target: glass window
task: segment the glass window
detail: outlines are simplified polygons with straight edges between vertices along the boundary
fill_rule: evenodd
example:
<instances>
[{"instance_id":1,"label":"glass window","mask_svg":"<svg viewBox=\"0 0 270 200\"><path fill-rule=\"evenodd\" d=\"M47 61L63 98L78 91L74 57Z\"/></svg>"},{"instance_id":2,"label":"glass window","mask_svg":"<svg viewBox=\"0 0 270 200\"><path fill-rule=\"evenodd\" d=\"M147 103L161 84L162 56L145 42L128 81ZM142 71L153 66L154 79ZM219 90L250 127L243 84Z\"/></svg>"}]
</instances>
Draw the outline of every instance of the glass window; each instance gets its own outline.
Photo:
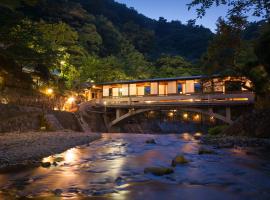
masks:
<instances>
[{"instance_id":1,"label":"glass window","mask_svg":"<svg viewBox=\"0 0 270 200\"><path fill-rule=\"evenodd\" d=\"M202 91L202 87L201 83L194 83L194 87L195 93L201 93Z\"/></svg>"},{"instance_id":2,"label":"glass window","mask_svg":"<svg viewBox=\"0 0 270 200\"><path fill-rule=\"evenodd\" d=\"M182 94L183 92L183 87L182 83L178 83L177 86L177 92L178 94Z\"/></svg>"},{"instance_id":3,"label":"glass window","mask_svg":"<svg viewBox=\"0 0 270 200\"><path fill-rule=\"evenodd\" d=\"M145 86L144 89L144 94L146 95L150 95L151 93L151 87L149 86Z\"/></svg>"}]
</instances>

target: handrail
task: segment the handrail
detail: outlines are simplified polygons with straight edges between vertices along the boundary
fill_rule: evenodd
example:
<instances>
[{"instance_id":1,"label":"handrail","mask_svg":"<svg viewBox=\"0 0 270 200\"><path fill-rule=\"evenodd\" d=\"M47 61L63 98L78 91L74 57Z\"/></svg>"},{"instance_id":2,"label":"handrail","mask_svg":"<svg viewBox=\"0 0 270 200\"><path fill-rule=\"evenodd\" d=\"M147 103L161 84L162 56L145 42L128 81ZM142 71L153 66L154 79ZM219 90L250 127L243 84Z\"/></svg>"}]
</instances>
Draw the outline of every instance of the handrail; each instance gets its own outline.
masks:
<instances>
[{"instance_id":1,"label":"handrail","mask_svg":"<svg viewBox=\"0 0 270 200\"><path fill-rule=\"evenodd\" d=\"M95 99L95 103L98 104L102 104L107 106L114 105L130 105L128 106L144 104L146 105L165 104L195 104L216 103L214 104L221 103L228 103L226 104L232 103L234 104L238 102L239 103L254 103L255 99L255 94L252 92L246 92L242 93L228 93L194 94L177 95L161 96L145 96L141 97L139 96L131 97L131 96L115 98L111 98Z\"/></svg>"}]
</instances>

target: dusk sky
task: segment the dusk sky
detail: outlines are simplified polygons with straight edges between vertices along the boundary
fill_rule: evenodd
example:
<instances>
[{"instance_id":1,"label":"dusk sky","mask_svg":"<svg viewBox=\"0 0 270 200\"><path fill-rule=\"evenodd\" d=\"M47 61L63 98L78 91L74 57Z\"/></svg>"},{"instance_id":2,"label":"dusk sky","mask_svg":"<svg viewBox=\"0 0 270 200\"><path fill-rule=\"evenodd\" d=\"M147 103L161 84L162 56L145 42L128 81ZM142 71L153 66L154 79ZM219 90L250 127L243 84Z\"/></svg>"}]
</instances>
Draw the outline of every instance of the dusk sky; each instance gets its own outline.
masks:
<instances>
[{"instance_id":1,"label":"dusk sky","mask_svg":"<svg viewBox=\"0 0 270 200\"><path fill-rule=\"evenodd\" d=\"M160 17L165 17L168 21L175 20L179 20L183 23L187 23L187 20L196 18L196 12L194 8L192 10L188 11L186 4L191 2L191 0L115 0L118 2L126 4L129 7L134 7L138 12L143 14L148 17L156 19ZM201 24L206 27L210 28L214 32L216 27L216 22L219 16L226 16L227 6L222 6L220 7L214 7L207 11L206 16L201 19L197 19L197 24Z\"/></svg>"}]
</instances>

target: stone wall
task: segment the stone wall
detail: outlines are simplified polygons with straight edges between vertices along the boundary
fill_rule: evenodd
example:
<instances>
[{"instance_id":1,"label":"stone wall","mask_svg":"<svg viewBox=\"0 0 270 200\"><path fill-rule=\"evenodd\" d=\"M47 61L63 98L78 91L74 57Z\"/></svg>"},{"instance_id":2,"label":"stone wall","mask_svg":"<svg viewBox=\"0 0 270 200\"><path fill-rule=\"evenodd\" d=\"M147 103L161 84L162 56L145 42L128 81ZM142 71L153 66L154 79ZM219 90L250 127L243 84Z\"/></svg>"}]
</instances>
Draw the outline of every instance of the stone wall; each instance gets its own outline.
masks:
<instances>
[{"instance_id":1,"label":"stone wall","mask_svg":"<svg viewBox=\"0 0 270 200\"><path fill-rule=\"evenodd\" d=\"M82 129L79 122L73 113L60 111L52 111L51 113L53 114L65 130L66 129L77 131L79 132L83 130Z\"/></svg>"},{"instance_id":2,"label":"stone wall","mask_svg":"<svg viewBox=\"0 0 270 200\"><path fill-rule=\"evenodd\" d=\"M0 133L7 132L20 132L35 131L39 131L46 123L50 127L54 127L51 131L56 131L54 129L55 127L60 127L63 129L67 129L72 130L77 132L83 130L78 120L73 113L57 111L50 111L44 113L41 109L33 107L26 107L14 105L4 104L0 104ZM54 120L48 120L52 118ZM54 124L58 124L57 126ZM52 117L45 117L50 116Z\"/></svg>"}]
</instances>

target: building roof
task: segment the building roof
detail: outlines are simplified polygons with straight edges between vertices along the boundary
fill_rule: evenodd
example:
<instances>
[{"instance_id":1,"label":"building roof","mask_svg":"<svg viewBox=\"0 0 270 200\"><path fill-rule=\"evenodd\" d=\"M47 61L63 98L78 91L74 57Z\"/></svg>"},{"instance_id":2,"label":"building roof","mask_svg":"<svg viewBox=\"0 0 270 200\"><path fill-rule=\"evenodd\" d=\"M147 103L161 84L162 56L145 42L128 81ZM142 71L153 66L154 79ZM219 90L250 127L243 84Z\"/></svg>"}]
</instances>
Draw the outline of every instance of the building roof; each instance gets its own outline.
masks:
<instances>
[{"instance_id":1,"label":"building roof","mask_svg":"<svg viewBox=\"0 0 270 200\"><path fill-rule=\"evenodd\" d=\"M210 76L203 75L200 75L196 76L184 76L180 77L166 78L155 78L151 79L135 80L127 80L121 81L109 82L99 83L96 85L104 85L121 84L130 84L135 83L150 82L167 81L185 80L189 80L200 79L209 77ZM213 76L216 77L218 76ZM211 77L213 77L212 75Z\"/></svg>"}]
</instances>

